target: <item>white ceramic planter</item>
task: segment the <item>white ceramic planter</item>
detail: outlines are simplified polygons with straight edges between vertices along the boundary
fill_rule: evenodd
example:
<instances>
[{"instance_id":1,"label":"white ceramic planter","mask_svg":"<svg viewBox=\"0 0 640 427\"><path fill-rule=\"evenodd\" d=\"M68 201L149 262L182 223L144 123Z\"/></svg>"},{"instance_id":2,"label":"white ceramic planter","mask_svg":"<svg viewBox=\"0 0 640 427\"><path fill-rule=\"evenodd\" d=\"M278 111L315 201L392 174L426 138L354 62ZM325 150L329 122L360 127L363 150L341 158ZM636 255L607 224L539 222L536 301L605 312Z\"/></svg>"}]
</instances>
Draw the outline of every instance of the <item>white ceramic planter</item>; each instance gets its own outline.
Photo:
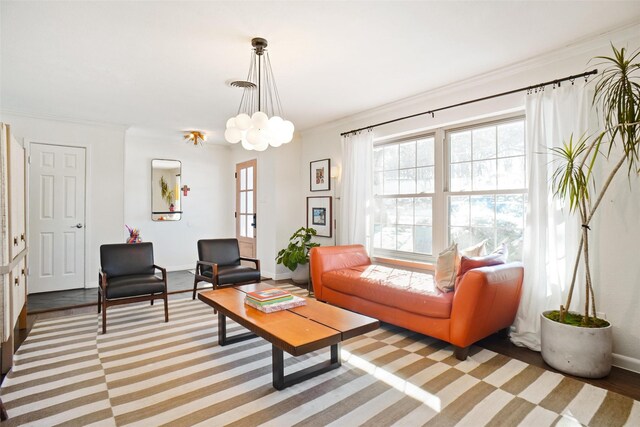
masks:
<instances>
[{"instance_id":1,"label":"white ceramic planter","mask_svg":"<svg viewBox=\"0 0 640 427\"><path fill-rule=\"evenodd\" d=\"M304 284L308 283L309 279L309 263L305 264L299 264L296 268L292 273L292 282L299 284Z\"/></svg>"},{"instance_id":2,"label":"white ceramic planter","mask_svg":"<svg viewBox=\"0 0 640 427\"><path fill-rule=\"evenodd\" d=\"M541 315L541 351L544 361L557 370L573 375L588 378L601 378L607 376L611 370L612 358L612 329L611 325L604 328L588 328L568 325L553 321L545 317L546 312Z\"/></svg>"}]
</instances>

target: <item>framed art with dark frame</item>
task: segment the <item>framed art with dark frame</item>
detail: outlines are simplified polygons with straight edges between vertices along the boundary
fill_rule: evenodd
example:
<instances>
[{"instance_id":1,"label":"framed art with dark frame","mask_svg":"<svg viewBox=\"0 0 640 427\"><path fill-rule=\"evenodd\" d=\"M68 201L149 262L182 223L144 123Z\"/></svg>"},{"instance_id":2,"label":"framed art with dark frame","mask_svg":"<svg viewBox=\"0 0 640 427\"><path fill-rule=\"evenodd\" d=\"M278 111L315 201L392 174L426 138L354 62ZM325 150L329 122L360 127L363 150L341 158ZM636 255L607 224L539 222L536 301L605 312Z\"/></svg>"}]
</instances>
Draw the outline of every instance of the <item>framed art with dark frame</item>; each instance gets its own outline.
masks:
<instances>
[{"instance_id":1,"label":"framed art with dark frame","mask_svg":"<svg viewBox=\"0 0 640 427\"><path fill-rule=\"evenodd\" d=\"M307 228L313 228L317 231L317 236L326 237L332 237L332 197L328 196L322 196L318 197L307 197Z\"/></svg>"},{"instance_id":2,"label":"framed art with dark frame","mask_svg":"<svg viewBox=\"0 0 640 427\"><path fill-rule=\"evenodd\" d=\"M330 159L324 159L310 162L310 191L323 191L330 190L331 187L330 182L330 169L331 171Z\"/></svg>"}]
</instances>

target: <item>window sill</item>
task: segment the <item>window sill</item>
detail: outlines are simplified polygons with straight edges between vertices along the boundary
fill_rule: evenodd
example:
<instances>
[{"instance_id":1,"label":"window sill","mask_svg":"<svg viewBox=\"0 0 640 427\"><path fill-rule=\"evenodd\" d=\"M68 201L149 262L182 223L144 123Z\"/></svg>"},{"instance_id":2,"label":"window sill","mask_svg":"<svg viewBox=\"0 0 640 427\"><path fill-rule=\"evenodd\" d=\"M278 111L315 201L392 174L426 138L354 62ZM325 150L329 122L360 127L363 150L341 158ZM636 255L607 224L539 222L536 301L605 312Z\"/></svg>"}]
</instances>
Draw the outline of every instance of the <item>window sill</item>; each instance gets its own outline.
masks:
<instances>
[{"instance_id":1,"label":"window sill","mask_svg":"<svg viewBox=\"0 0 640 427\"><path fill-rule=\"evenodd\" d=\"M373 257L371 261L378 263L387 264L400 267L404 267L418 270L435 271L435 265L431 263L427 263L414 261L410 261L398 259L381 257Z\"/></svg>"}]
</instances>

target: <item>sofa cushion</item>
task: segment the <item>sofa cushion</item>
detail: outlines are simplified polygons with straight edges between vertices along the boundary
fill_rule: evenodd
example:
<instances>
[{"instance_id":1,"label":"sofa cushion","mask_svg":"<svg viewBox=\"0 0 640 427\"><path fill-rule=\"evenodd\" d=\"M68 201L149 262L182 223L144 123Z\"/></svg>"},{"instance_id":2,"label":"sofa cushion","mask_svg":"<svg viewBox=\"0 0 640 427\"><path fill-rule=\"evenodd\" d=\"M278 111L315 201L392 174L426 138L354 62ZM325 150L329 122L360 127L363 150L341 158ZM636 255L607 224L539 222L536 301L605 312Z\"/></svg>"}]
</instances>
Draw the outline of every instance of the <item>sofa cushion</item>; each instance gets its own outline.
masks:
<instances>
[{"instance_id":1,"label":"sofa cushion","mask_svg":"<svg viewBox=\"0 0 640 427\"><path fill-rule=\"evenodd\" d=\"M508 256L508 247L503 243L490 254L482 257L470 257L462 256L456 280L456 286L458 285L465 273L472 269L477 268L502 264L506 263Z\"/></svg>"},{"instance_id":2,"label":"sofa cushion","mask_svg":"<svg viewBox=\"0 0 640 427\"><path fill-rule=\"evenodd\" d=\"M322 276L323 286L342 293L355 296L403 310L435 318L449 318L454 293L443 293L435 285L434 277L430 274L414 272L386 267L378 265L364 265L325 272Z\"/></svg>"}]
</instances>

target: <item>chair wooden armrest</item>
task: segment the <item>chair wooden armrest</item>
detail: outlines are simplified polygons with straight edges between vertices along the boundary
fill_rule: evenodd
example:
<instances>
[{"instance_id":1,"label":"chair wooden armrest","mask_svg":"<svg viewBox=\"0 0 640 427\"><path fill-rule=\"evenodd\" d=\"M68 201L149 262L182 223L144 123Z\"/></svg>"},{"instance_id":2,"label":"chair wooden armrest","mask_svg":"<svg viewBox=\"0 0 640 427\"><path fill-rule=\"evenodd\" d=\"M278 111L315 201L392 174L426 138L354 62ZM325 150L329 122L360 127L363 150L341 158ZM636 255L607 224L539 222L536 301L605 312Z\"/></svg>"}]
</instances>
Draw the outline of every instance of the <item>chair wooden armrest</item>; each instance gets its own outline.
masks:
<instances>
[{"instance_id":1,"label":"chair wooden armrest","mask_svg":"<svg viewBox=\"0 0 640 427\"><path fill-rule=\"evenodd\" d=\"M260 260L255 258L246 257L242 257L241 255L240 259L245 261L252 262L255 264L257 270L260 270Z\"/></svg>"},{"instance_id":2,"label":"chair wooden armrest","mask_svg":"<svg viewBox=\"0 0 640 427\"><path fill-rule=\"evenodd\" d=\"M107 279L107 275L103 270L102 268L99 268L99 285L103 290L106 289Z\"/></svg>"},{"instance_id":3,"label":"chair wooden armrest","mask_svg":"<svg viewBox=\"0 0 640 427\"><path fill-rule=\"evenodd\" d=\"M154 264L154 266L153 264L154 269L160 270L162 274L162 278L164 282L165 288L166 290L167 284L167 273L166 268L164 268Z\"/></svg>"},{"instance_id":4,"label":"chair wooden armrest","mask_svg":"<svg viewBox=\"0 0 640 427\"><path fill-rule=\"evenodd\" d=\"M218 272L218 265L219 264L210 262L198 260L196 266L196 274L198 275L202 275L202 266L208 266L212 268L213 273L213 277L217 276Z\"/></svg>"}]
</instances>

